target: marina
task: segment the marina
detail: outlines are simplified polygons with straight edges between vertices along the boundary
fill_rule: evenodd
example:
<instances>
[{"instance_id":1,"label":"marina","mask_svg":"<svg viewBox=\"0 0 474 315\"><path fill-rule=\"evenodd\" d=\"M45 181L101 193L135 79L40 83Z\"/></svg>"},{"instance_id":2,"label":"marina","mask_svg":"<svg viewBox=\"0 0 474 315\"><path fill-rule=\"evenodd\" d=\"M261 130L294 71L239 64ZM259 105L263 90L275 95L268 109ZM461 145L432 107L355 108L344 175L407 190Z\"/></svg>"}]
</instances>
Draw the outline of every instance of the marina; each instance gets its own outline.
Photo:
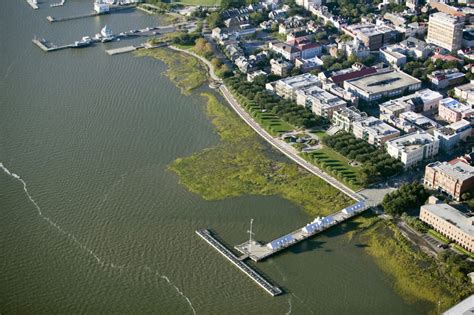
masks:
<instances>
[{"instance_id":1,"label":"marina","mask_svg":"<svg viewBox=\"0 0 474 315\"><path fill-rule=\"evenodd\" d=\"M235 255L212 234L209 230L205 229L200 229L195 231L199 236L220 253L233 264L243 272L261 287L268 293L273 296L281 295L284 292L278 287L273 285L261 275L240 259Z\"/></svg>"}]
</instances>

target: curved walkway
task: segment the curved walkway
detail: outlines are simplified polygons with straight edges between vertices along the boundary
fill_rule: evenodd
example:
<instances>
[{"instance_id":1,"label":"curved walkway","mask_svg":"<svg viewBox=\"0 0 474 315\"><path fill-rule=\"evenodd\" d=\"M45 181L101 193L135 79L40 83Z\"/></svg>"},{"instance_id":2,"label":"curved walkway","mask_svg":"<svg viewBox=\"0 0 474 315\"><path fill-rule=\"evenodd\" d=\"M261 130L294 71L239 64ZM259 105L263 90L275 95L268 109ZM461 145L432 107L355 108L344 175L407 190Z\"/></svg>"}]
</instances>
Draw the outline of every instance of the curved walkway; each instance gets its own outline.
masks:
<instances>
[{"instance_id":1,"label":"curved walkway","mask_svg":"<svg viewBox=\"0 0 474 315\"><path fill-rule=\"evenodd\" d=\"M219 88L224 97L236 113L258 134L274 147L289 158L311 173L319 177L334 187L338 189L354 200L361 201L366 200L363 196L355 192L328 174L324 172L314 165L308 162L298 155L294 148L283 141L273 137L258 124L238 102L233 96L220 78L215 74L213 66L209 61L193 52L172 46L168 47L174 50L189 54L197 58L207 65L209 69L210 77L215 81L221 84Z\"/></svg>"}]
</instances>

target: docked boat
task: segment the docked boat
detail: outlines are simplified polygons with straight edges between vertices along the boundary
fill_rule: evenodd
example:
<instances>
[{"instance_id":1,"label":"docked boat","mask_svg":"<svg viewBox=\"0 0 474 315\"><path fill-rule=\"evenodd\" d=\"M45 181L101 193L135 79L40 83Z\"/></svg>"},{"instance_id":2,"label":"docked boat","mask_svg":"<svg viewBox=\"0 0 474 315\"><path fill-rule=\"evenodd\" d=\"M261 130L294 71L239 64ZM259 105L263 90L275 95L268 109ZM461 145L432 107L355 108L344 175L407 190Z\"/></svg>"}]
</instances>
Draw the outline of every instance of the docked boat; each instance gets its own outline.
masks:
<instances>
[{"instance_id":1,"label":"docked boat","mask_svg":"<svg viewBox=\"0 0 474 315\"><path fill-rule=\"evenodd\" d=\"M106 25L102 28L101 33L101 41L104 42L108 42L113 40L114 38L114 36L110 28Z\"/></svg>"},{"instance_id":2,"label":"docked boat","mask_svg":"<svg viewBox=\"0 0 474 315\"><path fill-rule=\"evenodd\" d=\"M90 37L89 36L85 36L79 41L75 41L74 46L74 47L78 48L85 47L91 45L92 41Z\"/></svg>"}]
</instances>

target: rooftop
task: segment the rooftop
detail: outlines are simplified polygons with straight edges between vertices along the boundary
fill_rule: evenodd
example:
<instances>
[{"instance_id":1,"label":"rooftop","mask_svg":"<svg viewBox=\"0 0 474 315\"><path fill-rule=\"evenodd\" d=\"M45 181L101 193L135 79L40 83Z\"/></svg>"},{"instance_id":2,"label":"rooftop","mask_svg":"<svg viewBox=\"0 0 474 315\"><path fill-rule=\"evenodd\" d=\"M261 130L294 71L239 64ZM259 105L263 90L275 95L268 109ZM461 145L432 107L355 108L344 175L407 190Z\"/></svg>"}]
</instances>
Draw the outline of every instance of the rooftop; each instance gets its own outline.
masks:
<instances>
[{"instance_id":1,"label":"rooftop","mask_svg":"<svg viewBox=\"0 0 474 315\"><path fill-rule=\"evenodd\" d=\"M474 226L472 222L474 218L466 216L466 215L451 206L447 204L441 203L443 204L431 204L422 206L425 210L443 219L456 226L464 232L472 237L474 234Z\"/></svg>"},{"instance_id":2,"label":"rooftop","mask_svg":"<svg viewBox=\"0 0 474 315\"><path fill-rule=\"evenodd\" d=\"M422 147L427 144L429 144L435 141L434 137L425 132L415 132L394 139L387 142L388 146L389 145L395 146L398 150L402 150L406 152L414 151Z\"/></svg>"},{"instance_id":3,"label":"rooftop","mask_svg":"<svg viewBox=\"0 0 474 315\"><path fill-rule=\"evenodd\" d=\"M294 89L298 89L303 88L314 85L319 85L320 87L321 83L320 80L315 76L309 73L299 75L290 77L278 80L276 84L284 85L287 87Z\"/></svg>"},{"instance_id":4,"label":"rooftop","mask_svg":"<svg viewBox=\"0 0 474 315\"><path fill-rule=\"evenodd\" d=\"M337 113L342 116L347 118L352 121L357 121L362 120L367 118L367 114L364 112L359 111L356 107L352 106L350 107L344 108L338 111Z\"/></svg>"},{"instance_id":5,"label":"rooftop","mask_svg":"<svg viewBox=\"0 0 474 315\"><path fill-rule=\"evenodd\" d=\"M376 73L359 78L353 79L345 82L361 90L365 91L370 94L374 94L383 92L389 90L393 90L406 88L408 86L421 83L421 81L403 72L394 70L384 70Z\"/></svg>"},{"instance_id":6,"label":"rooftop","mask_svg":"<svg viewBox=\"0 0 474 315\"><path fill-rule=\"evenodd\" d=\"M366 119L361 121L359 121L354 123L354 126L359 126L361 127L367 132L374 135L385 135L383 136L394 134L400 132L395 128L394 128L380 120L374 117L371 116Z\"/></svg>"},{"instance_id":7,"label":"rooftop","mask_svg":"<svg viewBox=\"0 0 474 315\"><path fill-rule=\"evenodd\" d=\"M468 113L472 111L473 111L472 106L467 105L460 102L454 99L449 97L449 98L442 99L439 104L441 106L448 108L453 111L460 113Z\"/></svg>"},{"instance_id":8,"label":"rooftop","mask_svg":"<svg viewBox=\"0 0 474 315\"><path fill-rule=\"evenodd\" d=\"M404 112L399 115L400 119L410 122L420 127L425 130L438 127L440 125L434 121L421 114L413 112L414 111L406 111L408 112Z\"/></svg>"},{"instance_id":9,"label":"rooftop","mask_svg":"<svg viewBox=\"0 0 474 315\"><path fill-rule=\"evenodd\" d=\"M473 167L466 163L459 161L453 164L445 162L438 162L440 161L428 164L427 166L445 174L455 179L462 181L466 180L474 176L474 167Z\"/></svg>"}]
</instances>

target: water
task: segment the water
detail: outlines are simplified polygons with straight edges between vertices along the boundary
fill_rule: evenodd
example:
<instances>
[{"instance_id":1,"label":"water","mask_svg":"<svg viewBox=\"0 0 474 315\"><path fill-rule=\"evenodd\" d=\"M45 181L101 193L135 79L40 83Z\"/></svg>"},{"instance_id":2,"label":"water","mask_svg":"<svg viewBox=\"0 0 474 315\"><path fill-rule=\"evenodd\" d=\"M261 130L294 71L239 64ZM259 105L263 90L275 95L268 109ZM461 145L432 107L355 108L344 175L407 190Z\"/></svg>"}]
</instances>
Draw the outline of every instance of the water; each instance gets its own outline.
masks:
<instances>
[{"instance_id":1,"label":"water","mask_svg":"<svg viewBox=\"0 0 474 315\"><path fill-rule=\"evenodd\" d=\"M164 64L150 58L137 58L130 55L107 56L102 45L83 49L44 53L31 43L32 36L44 37L58 44L72 42L86 35L94 35L107 23L115 32L155 25L158 19L138 11L60 23L48 24L46 15L65 16L89 12L92 1L68 0L65 6L51 9L47 1L40 2L40 10L34 11L24 1L4 0L1 9L0 111L0 313L59 313L270 314L330 313L335 314L413 314L427 312L426 305L405 303L394 291L389 280L357 244L348 240L341 228L302 244L257 266L289 293L273 299L194 234L196 228L211 227L231 245L244 241L250 217L255 219L254 229L259 240L268 240L303 224L309 219L298 207L277 197L248 196L209 203L186 190L166 167L172 161L218 143L219 139L203 111L204 99L184 95L163 75ZM109 43L104 47L114 47L119 43Z\"/></svg>"}]
</instances>

